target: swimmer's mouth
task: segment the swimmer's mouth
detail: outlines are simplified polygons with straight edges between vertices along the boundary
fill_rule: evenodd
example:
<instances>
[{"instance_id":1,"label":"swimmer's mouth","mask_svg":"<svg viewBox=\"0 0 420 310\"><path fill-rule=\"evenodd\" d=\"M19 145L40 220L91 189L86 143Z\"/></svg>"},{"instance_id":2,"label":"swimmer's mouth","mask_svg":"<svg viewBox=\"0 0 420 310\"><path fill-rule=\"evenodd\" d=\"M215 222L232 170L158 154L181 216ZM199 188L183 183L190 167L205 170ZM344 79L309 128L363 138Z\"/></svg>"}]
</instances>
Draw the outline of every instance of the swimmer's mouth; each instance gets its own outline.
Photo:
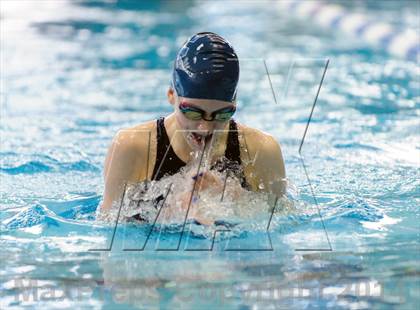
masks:
<instances>
[{"instance_id":1,"label":"swimmer's mouth","mask_svg":"<svg viewBox=\"0 0 420 310\"><path fill-rule=\"evenodd\" d=\"M205 144L206 144L211 141L212 135L212 134L207 135L203 135L198 133L195 133L193 132L189 134L189 137L196 143L200 145L204 143Z\"/></svg>"}]
</instances>

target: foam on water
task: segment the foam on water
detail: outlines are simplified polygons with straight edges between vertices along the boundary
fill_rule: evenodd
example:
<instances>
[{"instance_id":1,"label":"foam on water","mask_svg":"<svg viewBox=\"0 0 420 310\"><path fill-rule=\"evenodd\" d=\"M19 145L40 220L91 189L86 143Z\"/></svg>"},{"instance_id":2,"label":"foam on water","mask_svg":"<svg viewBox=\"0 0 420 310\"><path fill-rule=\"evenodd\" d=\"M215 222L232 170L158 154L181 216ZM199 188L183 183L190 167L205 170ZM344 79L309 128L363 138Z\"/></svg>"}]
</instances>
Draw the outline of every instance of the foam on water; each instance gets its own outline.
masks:
<instances>
[{"instance_id":1,"label":"foam on water","mask_svg":"<svg viewBox=\"0 0 420 310\"><path fill-rule=\"evenodd\" d=\"M171 176L167 176L158 181L148 181L137 183L128 183L122 198L114 202L110 211L104 214L98 213L100 219L110 223L123 222L137 222L141 227L141 223L132 218L140 213L143 223L157 225L164 230L168 226L172 232L177 227L182 231L185 221L193 223L194 231L198 236L204 232L201 224L211 227L204 227L205 237L212 238L214 229L223 226L231 228L232 237L242 231L266 231L270 225L274 230L276 219L280 216L291 215L296 212L292 196L296 197L296 194L277 198L272 194L261 192L253 192L241 187L240 180L232 173L228 175L226 171L209 170L210 165L207 159L208 152L204 158L200 158L200 151L192 155L194 159L190 162L177 173ZM199 173L209 174L224 186L222 191L213 187L201 189L198 181L192 177ZM289 186L291 190L296 190L294 186ZM199 163L203 163L201 169ZM282 183L288 183L285 179Z\"/></svg>"}]
</instances>

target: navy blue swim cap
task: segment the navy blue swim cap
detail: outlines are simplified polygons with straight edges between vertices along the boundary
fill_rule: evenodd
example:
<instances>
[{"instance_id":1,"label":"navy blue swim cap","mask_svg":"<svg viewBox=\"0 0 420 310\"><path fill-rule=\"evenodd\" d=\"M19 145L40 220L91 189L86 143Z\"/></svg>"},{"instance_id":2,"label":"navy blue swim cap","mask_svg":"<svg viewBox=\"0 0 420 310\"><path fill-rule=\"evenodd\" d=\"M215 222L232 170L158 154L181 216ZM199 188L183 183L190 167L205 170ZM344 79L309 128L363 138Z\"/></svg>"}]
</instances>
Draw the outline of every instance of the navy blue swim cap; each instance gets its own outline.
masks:
<instances>
[{"instance_id":1,"label":"navy blue swim cap","mask_svg":"<svg viewBox=\"0 0 420 310\"><path fill-rule=\"evenodd\" d=\"M236 97L237 86L239 77L239 63L238 58L233 48L230 43L220 36L211 32L202 32L196 34L187 40L178 52L175 62L173 73L173 86L179 96L183 97L203 99L212 99L233 102Z\"/></svg>"}]
</instances>

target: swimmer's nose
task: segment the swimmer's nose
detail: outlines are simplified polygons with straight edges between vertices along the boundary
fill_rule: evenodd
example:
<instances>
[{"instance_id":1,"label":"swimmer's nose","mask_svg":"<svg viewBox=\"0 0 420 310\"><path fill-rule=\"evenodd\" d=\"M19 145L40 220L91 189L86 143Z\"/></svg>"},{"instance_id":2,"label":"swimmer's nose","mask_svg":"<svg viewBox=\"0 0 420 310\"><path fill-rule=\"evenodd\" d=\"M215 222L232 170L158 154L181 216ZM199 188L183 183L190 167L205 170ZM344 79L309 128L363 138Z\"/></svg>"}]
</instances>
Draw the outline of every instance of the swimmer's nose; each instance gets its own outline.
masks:
<instances>
[{"instance_id":1,"label":"swimmer's nose","mask_svg":"<svg viewBox=\"0 0 420 310\"><path fill-rule=\"evenodd\" d=\"M198 130L203 131L207 134L211 134L212 133L214 128L213 127L213 122L209 121L201 120L197 128Z\"/></svg>"}]
</instances>

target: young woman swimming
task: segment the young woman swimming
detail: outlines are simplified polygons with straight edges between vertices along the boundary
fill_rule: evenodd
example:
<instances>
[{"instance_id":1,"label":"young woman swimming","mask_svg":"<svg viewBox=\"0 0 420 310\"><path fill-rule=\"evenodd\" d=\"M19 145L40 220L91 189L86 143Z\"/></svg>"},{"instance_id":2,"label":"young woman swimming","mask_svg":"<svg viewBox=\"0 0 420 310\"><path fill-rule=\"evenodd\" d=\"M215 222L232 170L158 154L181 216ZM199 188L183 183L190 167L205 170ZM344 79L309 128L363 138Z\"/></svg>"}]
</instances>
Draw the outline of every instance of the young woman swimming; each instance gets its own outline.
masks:
<instances>
[{"instance_id":1,"label":"young woman swimming","mask_svg":"<svg viewBox=\"0 0 420 310\"><path fill-rule=\"evenodd\" d=\"M198 158L197 154L207 154L206 160L209 164L207 169L198 174L190 174L186 181L185 194L177 197L189 197L193 188L199 186L200 190L211 189L221 193L224 189L224 183L214 171L224 171L239 180L240 190L261 191L272 193L279 197L285 192L285 169L280 146L272 136L261 131L236 122L232 117L236 110L236 99L239 74L239 63L238 58L231 44L217 34L210 32L202 32L194 35L186 41L177 54L174 66L172 84L167 93L168 100L174 110L170 115L120 131L114 139L105 161L105 190L100 209L101 214L106 214L111 208L113 202L120 199L127 183L136 183L151 180L157 181L164 177L176 174L184 167Z\"/></svg>"}]
</instances>

